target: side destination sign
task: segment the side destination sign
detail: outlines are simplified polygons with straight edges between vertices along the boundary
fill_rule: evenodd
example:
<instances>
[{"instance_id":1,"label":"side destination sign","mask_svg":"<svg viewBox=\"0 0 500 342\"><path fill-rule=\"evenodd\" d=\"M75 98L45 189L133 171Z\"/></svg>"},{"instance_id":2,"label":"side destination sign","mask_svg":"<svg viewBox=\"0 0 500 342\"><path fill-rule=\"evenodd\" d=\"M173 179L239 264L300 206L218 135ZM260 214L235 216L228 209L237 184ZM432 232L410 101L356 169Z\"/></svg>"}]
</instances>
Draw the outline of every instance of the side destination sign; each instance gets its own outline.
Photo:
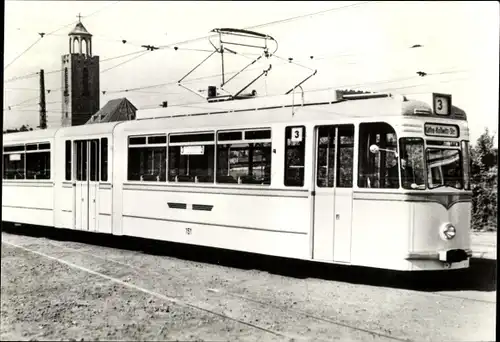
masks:
<instances>
[{"instance_id":1,"label":"side destination sign","mask_svg":"<svg viewBox=\"0 0 500 342\"><path fill-rule=\"evenodd\" d=\"M455 125L435 124L426 123L425 126L425 135L427 136L446 137L458 138L459 136L459 127Z\"/></svg>"}]
</instances>

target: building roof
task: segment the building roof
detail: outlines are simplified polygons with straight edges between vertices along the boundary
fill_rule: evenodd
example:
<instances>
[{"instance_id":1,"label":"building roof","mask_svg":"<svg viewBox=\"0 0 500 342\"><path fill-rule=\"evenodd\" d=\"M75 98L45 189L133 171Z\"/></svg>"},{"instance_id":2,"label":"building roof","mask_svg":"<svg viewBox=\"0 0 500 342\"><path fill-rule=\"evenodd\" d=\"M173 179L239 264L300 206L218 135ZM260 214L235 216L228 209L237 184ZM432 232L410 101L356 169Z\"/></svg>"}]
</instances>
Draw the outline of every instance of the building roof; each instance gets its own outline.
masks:
<instances>
[{"instance_id":1,"label":"building roof","mask_svg":"<svg viewBox=\"0 0 500 342\"><path fill-rule=\"evenodd\" d=\"M137 108L126 98L112 99L108 103L89 119L86 124L123 121L135 120Z\"/></svg>"},{"instance_id":2,"label":"building roof","mask_svg":"<svg viewBox=\"0 0 500 342\"><path fill-rule=\"evenodd\" d=\"M75 35L88 36L92 36L83 25L81 22L78 22L75 27L68 35Z\"/></svg>"}]
</instances>

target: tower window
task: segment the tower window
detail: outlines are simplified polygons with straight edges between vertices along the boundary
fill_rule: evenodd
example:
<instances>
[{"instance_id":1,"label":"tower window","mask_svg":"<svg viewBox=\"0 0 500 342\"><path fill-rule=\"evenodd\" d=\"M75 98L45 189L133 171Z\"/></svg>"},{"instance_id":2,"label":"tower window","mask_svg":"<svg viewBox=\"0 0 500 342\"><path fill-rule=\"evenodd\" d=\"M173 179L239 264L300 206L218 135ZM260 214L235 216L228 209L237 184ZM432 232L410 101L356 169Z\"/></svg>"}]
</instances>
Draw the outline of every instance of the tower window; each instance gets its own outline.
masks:
<instances>
[{"instance_id":1,"label":"tower window","mask_svg":"<svg viewBox=\"0 0 500 342\"><path fill-rule=\"evenodd\" d=\"M83 88L82 86L84 96L88 96L89 94L89 79L88 70L89 69L85 68L83 70L83 78L82 83L83 81Z\"/></svg>"},{"instance_id":2,"label":"tower window","mask_svg":"<svg viewBox=\"0 0 500 342\"><path fill-rule=\"evenodd\" d=\"M68 73L68 68L66 67L64 71L64 96L68 96L69 94Z\"/></svg>"}]
</instances>

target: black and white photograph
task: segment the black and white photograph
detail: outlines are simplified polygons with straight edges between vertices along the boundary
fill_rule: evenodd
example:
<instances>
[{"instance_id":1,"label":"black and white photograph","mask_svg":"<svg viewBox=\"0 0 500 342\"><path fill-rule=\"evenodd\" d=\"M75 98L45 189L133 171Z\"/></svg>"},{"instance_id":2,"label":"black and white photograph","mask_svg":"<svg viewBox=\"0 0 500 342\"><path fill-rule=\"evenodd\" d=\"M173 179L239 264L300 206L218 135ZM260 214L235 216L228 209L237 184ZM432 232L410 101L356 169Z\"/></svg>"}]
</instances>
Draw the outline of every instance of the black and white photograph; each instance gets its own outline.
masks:
<instances>
[{"instance_id":1,"label":"black and white photograph","mask_svg":"<svg viewBox=\"0 0 500 342\"><path fill-rule=\"evenodd\" d=\"M4 7L1 251L0 340L10 341L496 341L500 4L495 1L84 1L5 0Z\"/></svg>"}]
</instances>

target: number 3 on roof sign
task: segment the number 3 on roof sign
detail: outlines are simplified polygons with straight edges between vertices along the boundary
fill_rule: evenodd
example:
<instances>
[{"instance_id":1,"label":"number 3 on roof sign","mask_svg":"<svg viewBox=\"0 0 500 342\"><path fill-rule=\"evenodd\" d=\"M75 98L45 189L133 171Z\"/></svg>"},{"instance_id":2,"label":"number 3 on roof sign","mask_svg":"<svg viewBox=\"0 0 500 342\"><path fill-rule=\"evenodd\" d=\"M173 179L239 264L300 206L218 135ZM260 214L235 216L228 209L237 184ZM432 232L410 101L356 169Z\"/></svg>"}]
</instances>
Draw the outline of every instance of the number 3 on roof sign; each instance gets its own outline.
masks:
<instances>
[{"instance_id":1,"label":"number 3 on roof sign","mask_svg":"<svg viewBox=\"0 0 500 342\"><path fill-rule=\"evenodd\" d=\"M294 127L296 128L292 128L292 134L291 141L294 142L302 142L303 138L303 131L302 127Z\"/></svg>"},{"instance_id":2,"label":"number 3 on roof sign","mask_svg":"<svg viewBox=\"0 0 500 342\"><path fill-rule=\"evenodd\" d=\"M435 114L440 115L449 115L450 113L450 105L451 99L449 96L438 94L434 94L434 108Z\"/></svg>"}]
</instances>

